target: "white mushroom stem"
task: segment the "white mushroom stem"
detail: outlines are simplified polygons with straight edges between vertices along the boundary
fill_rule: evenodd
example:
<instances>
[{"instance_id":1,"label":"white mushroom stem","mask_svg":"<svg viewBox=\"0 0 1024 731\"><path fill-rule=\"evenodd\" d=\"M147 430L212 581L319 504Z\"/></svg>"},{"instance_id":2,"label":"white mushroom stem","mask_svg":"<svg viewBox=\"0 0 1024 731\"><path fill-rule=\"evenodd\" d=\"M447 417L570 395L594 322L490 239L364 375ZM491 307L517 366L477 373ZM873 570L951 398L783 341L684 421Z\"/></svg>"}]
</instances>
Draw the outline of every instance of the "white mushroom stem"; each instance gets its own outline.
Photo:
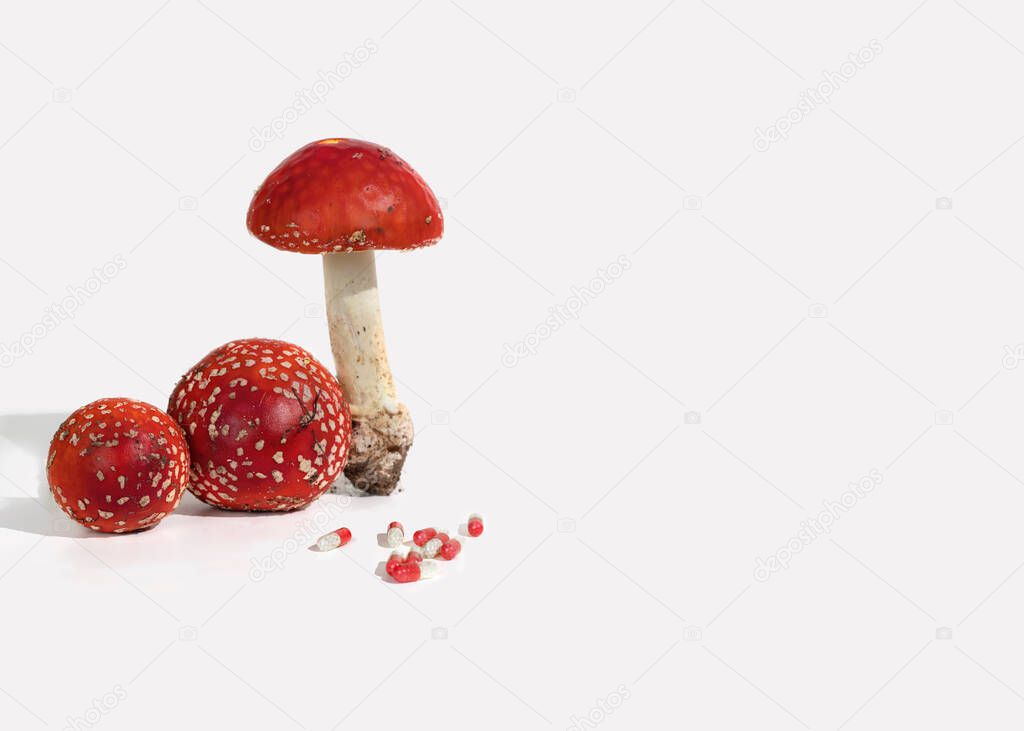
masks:
<instances>
[{"instance_id":1,"label":"white mushroom stem","mask_svg":"<svg viewBox=\"0 0 1024 731\"><path fill-rule=\"evenodd\" d=\"M412 422L407 410L398 400L387 356L379 303L374 251L324 254L326 310L333 353L338 377L350 406L353 423L353 435L346 474L356 487L377 494L388 494L395 489L413 436Z\"/></svg>"},{"instance_id":2,"label":"white mushroom stem","mask_svg":"<svg viewBox=\"0 0 1024 731\"><path fill-rule=\"evenodd\" d=\"M374 251L331 253L324 255L324 266L326 307L333 353L338 377L349 401L353 418L366 418L382 411L394 414L398 412L399 405L393 379L388 362L380 311Z\"/></svg>"}]
</instances>

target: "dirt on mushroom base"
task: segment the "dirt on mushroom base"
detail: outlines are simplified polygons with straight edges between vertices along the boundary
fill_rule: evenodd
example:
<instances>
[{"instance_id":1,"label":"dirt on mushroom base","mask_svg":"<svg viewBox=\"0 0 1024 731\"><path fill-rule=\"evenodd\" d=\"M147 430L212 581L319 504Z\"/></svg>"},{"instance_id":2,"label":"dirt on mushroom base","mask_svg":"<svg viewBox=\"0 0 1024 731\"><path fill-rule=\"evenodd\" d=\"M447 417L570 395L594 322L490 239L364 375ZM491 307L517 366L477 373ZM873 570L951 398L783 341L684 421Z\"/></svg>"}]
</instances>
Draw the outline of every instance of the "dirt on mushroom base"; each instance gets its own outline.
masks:
<instances>
[{"instance_id":1,"label":"dirt on mushroom base","mask_svg":"<svg viewBox=\"0 0 1024 731\"><path fill-rule=\"evenodd\" d=\"M345 475L356 488L371 495L388 495L395 491L409 450L413 442L414 426L407 409L403 404L399 404L398 412L394 414L382 412L365 419L352 419L352 436L347 463L344 471Z\"/></svg>"}]
</instances>

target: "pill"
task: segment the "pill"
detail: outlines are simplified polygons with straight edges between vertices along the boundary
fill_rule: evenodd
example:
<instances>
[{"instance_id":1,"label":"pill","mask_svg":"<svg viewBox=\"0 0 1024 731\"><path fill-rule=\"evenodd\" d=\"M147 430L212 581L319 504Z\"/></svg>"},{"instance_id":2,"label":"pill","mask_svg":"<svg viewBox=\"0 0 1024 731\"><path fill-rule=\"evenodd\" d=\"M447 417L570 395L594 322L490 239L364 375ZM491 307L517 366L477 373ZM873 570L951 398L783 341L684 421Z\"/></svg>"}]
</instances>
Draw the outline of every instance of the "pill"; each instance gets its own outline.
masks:
<instances>
[{"instance_id":1,"label":"pill","mask_svg":"<svg viewBox=\"0 0 1024 731\"><path fill-rule=\"evenodd\" d=\"M404 529L401 523L393 520L388 526L386 533L386 542L389 547L395 547L401 545L404 540Z\"/></svg>"},{"instance_id":2,"label":"pill","mask_svg":"<svg viewBox=\"0 0 1024 731\"><path fill-rule=\"evenodd\" d=\"M396 565L391 574L395 581L399 583L408 583L417 581L423 579L433 578L438 572L439 568L437 562L433 561L426 561L420 562L411 561Z\"/></svg>"},{"instance_id":3,"label":"pill","mask_svg":"<svg viewBox=\"0 0 1024 731\"><path fill-rule=\"evenodd\" d=\"M431 559L435 557L438 553L443 544L440 538L434 537L427 541L423 548L423 554L425 558Z\"/></svg>"},{"instance_id":4,"label":"pill","mask_svg":"<svg viewBox=\"0 0 1024 731\"><path fill-rule=\"evenodd\" d=\"M348 528L342 527L319 538L316 545L319 551L323 552L330 551L345 545L350 541L352 536L351 532Z\"/></svg>"},{"instance_id":5,"label":"pill","mask_svg":"<svg viewBox=\"0 0 1024 731\"><path fill-rule=\"evenodd\" d=\"M428 541L436 536L437 532L435 528L426 528L416 531L413 535L413 541L416 545L421 547L425 545Z\"/></svg>"},{"instance_id":6,"label":"pill","mask_svg":"<svg viewBox=\"0 0 1024 731\"><path fill-rule=\"evenodd\" d=\"M484 532L483 517L478 514L474 514L469 517L467 525L467 532L472 537L478 537Z\"/></svg>"},{"instance_id":7,"label":"pill","mask_svg":"<svg viewBox=\"0 0 1024 731\"><path fill-rule=\"evenodd\" d=\"M456 539L452 539L441 546L438 555L445 560L451 560L455 558L461 550L461 543Z\"/></svg>"},{"instance_id":8,"label":"pill","mask_svg":"<svg viewBox=\"0 0 1024 731\"><path fill-rule=\"evenodd\" d=\"M390 556L386 564L386 572L390 575L392 575L396 566L404 562L405 560L401 552L395 551Z\"/></svg>"}]
</instances>

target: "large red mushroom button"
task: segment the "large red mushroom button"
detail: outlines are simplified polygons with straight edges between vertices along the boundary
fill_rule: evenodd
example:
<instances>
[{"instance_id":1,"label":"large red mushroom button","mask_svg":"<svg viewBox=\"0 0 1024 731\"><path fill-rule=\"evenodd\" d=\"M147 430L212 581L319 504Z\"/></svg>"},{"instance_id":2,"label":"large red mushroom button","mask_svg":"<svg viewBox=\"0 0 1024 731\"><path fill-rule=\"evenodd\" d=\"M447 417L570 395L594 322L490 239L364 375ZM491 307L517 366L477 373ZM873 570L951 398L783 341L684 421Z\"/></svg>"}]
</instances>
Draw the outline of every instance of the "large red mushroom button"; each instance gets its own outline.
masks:
<instances>
[{"instance_id":1,"label":"large red mushroom button","mask_svg":"<svg viewBox=\"0 0 1024 731\"><path fill-rule=\"evenodd\" d=\"M192 454L190 490L198 499L218 508L242 511L287 511L302 508L323 494L340 475L348 451L351 426L347 405L337 379L304 349L279 340L249 339L230 342L207 355L180 380L171 396L168 411L183 428Z\"/></svg>"},{"instance_id":2,"label":"large red mushroom button","mask_svg":"<svg viewBox=\"0 0 1024 731\"><path fill-rule=\"evenodd\" d=\"M188 483L189 469L188 448L181 428L169 415L153 406L135 400L110 398L97 401L75 411L61 424L51 443L47 461L47 477L51 492L58 505L70 518L93 530L108 533L128 533L153 527L176 508Z\"/></svg>"},{"instance_id":3,"label":"large red mushroom button","mask_svg":"<svg viewBox=\"0 0 1024 731\"><path fill-rule=\"evenodd\" d=\"M443 235L443 218L436 197L420 176L404 161L388 149L372 143L348 139L324 139L301 148L275 168L255 194L247 215L248 230L258 239L281 250L323 255L328 322L336 370L351 407L353 443L345 473L355 486L374 494L389 494L396 488L413 436L413 426L406 407L399 402L387 357L379 304L374 250L411 250L436 243Z\"/></svg>"}]
</instances>

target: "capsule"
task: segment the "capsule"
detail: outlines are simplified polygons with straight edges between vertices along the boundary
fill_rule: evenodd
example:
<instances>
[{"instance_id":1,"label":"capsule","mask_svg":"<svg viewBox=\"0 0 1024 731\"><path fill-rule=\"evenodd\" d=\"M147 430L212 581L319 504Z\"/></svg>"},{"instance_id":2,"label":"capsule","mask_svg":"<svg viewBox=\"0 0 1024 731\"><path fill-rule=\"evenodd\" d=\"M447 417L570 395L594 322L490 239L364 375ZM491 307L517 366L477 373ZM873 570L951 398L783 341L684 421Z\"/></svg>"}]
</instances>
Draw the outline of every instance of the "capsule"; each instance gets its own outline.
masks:
<instances>
[{"instance_id":1,"label":"capsule","mask_svg":"<svg viewBox=\"0 0 1024 731\"><path fill-rule=\"evenodd\" d=\"M420 562L411 561L396 565L390 576L398 583L407 583L414 582L419 580L432 578L438 574L439 567L436 561L426 561Z\"/></svg>"},{"instance_id":2,"label":"capsule","mask_svg":"<svg viewBox=\"0 0 1024 731\"><path fill-rule=\"evenodd\" d=\"M450 561L456 557L461 550L461 543L456 539L451 539L442 546L439 551L439 555L442 559Z\"/></svg>"},{"instance_id":3,"label":"capsule","mask_svg":"<svg viewBox=\"0 0 1024 731\"><path fill-rule=\"evenodd\" d=\"M424 528L417 531L413 534L413 541L415 545L422 547L431 539L437 535L437 530L433 528Z\"/></svg>"},{"instance_id":4,"label":"capsule","mask_svg":"<svg viewBox=\"0 0 1024 731\"><path fill-rule=\"evenodd\" d=\"M468 518L467 529L468 534L472 537L478 537L483 533L484 527L482 515L477 514L473 514Z\"/></svg>"},{"instance_id":5,"label":"capsule","mask_svg":"<svg viewBox=\"0 0 1024 731\"><path fill-rule=\"evenodd\" d=\"M423 548L423 554L425 558L431 559L435 557L438 553L443 544L440 538L434 537L427 541Z\"/></svg>"},{"instance_id":6,"label":"capsule","mask_svg":"<svg viewBox=\"0 0 1024 731\"><path fill-rule=\"evenodd\" d=\"M350 530L346 527L342 527L319 538L316 545L319 551L324 552L333 550L345 545L351 540L352 535Z\"/></svg>"},{"instance_id":7,"label":"capsule","mask_svg":"<svg viewBox=\"0 0 1024 731\"><path fill-rule=\"evenodd\" d=\"M402 544L405 538L404 533L404 528L400 522L396 521L392 521L388 526L386 533L386 541L388 546L393 548Z\"/></svg>"},{"instance_id":8,"label":"capsule","mask_svg":"<svg viewBox=\"0 0 1024 731\"><path fill-rule=\"evenodd\" d=\"M424 558L423 552L417 547L413 547L408 553L405 560L407 562L422 562Z\"/></svg>"},{"instance_id":9,"label":"capsule","mask_svg":"<svg viewBox=\"0 0 1024 731\"><path fill-rule=\"evenodd\" d=\"M450 539L449 535L447 531L439 531L435 537L436 538L441 541L442 544L447 543Z\"/></svg>"},{"instance_id":10,"label":"capsule","mask_svg":"<svg viewBox=\"0 0 1024 731\"><path fill-rule=\"evenodd\" d=\"M395 567L405 562L405 559L400 551L394 551L390 556L386 564L386 571L389 575L393 575Z\"/></svg>"}]
</instances>

